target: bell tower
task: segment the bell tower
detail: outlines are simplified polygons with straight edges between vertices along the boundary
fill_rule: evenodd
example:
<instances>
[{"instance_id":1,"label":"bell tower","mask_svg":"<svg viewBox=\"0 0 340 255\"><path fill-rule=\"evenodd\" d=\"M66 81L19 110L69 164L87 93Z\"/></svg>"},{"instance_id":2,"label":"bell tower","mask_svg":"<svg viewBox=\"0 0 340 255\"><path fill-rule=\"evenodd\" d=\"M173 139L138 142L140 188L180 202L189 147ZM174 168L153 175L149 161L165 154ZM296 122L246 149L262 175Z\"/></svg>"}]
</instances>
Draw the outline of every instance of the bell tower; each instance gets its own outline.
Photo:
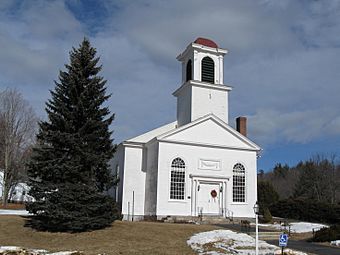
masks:
<instances>
[{"instance_id":1,"label":"bell tower","mask_svg":"<svg viewBox=\"0 0 340 255\"><path fill-rule=\"evenodd\" d=\"M227 50L219 48L217 44L211 40L203 38L198 38L193 43L189 44L185 50L177 58L182 64L182 85L173 94L177 99L177 118L178 126L182 126L210 113L214 114L228 124L228 95L232 88L229 86L223 84L223 60Z\"/></svg>"}]
</instances>

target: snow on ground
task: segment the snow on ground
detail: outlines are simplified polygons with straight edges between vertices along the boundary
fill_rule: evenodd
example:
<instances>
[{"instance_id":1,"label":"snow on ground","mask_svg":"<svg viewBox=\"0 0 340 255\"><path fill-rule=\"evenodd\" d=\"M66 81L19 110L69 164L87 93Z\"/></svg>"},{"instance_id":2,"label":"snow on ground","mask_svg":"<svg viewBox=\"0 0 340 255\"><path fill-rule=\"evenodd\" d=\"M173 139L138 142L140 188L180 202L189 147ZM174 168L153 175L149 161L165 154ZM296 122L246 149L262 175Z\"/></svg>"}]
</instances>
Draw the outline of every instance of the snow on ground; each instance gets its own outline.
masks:
<instances>
[{"instance_id":1,"label":"snow on ground","mask_svg":"<svg viewBox=\"0 0 340 255\"><path fill-rule=\"evenodd\" d=\"M291 233L301 233L312 232L314 228L314 231L321 230L319 229L326 227L330 227L328 226L323 224L306 222L291 222L290 225L290 229ZM285 227L279 224L259 224L259 226L271 228L279 230L285 229L283 228Z\"/></svg>"},{"instance_id":2,"label":"snow on ground","mask_svg":"<svg viewBox=\"0 0 340 255\"><path fill-rule=\"evenodd\" d=\"M338 246L340 246L340 240L334 240L336 241L331 241L331 245Z\"/></svg>"},{"instance_id":3,"label":"snow on ground","mask_svg":"<svg viewBox=\"0 0 340 255\"><path fill-rule=\"evenodd\" d=\"M73 255L73 254L77 255L82 254L76 251L60 251L62 252L48 253L42 255Z\"/></svg>"},{"instance_id":4,"label":"snow on ground","mask_svg":"<svg viewBox=\"0 0 340 255\"><path fill-rule=\"evenodd\" d=\"M207 254L212 255L225 254L229 254L248 255L255 254L255 239L247 234L241 233L237 233L230 230L215 230L213 231L203 232L193 235L188 241L187 239L187 244L195 251L202 255ZM266 255L281 254L281 248L267 243L265 241L259 240L259 255ZM284 250L289 254L300 255L308 255L302 252L293 251L289 249Z\"/></svg>"},{"instance_id":5,"label":"snow on ground","mask_svg":"<svg viewBox=\"0 0 340 255\"><path fill-rule=\"evenodd\" d=\"M14 210L4 209L0 209L0 215L30 215L28 211L24 210Z\"/></svg>"},{"instance_id":6,"label":"snow on ground","mask_svg":"<svg viewBox=\"0 0 340 255\"><path fill-rule=\"evenodd\" d=\"M76 251L62 251L53 253L49 253L47 250L37 249L25 249L20 247L14 246L0 246L0 254L23 254L42 255L78 255L83 253Z\"/></svg>"},{"instance_id":7,"label":"snow on ground","mask_svg":"<svg viewBox=\"0 0 340 255\"><path fill-rule=\"evenodd\" d=\"M20 249L20 247L12 246L0 246L0 252L11 251L19 251Z\"/></svg>"}]
</instances>

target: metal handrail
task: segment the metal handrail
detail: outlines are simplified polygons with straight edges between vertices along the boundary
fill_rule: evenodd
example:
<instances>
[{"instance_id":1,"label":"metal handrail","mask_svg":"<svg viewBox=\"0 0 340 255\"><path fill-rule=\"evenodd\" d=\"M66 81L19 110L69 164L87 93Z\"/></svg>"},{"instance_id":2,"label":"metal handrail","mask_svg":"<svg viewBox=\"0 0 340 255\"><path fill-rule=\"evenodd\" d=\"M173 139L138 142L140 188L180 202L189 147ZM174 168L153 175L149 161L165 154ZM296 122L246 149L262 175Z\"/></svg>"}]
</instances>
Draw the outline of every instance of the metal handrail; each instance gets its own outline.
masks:
<instances>
[{"instance_id":1,"label":"metal handrail","mask_svg":"<svg viewBox=\"0 0 340 255\"><path fill-rule=\"evenodd\" d=\"M229 220L233 221L233 213L234 215L233 211L230 210L226 208L223 208L224 212L224 216L223 214L224 217L229 219Z\"/></svg>"}]
</instances>

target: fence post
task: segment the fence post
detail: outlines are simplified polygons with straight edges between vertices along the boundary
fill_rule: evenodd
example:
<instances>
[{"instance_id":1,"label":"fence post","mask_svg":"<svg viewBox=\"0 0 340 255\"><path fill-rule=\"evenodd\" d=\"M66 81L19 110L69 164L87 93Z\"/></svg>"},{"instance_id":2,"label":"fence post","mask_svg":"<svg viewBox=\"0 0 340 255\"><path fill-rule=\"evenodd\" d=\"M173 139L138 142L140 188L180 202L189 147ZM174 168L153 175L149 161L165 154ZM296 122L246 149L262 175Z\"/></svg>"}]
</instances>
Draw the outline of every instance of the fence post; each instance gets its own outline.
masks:
<instances>
[{"instance_id":1,"label":"fence post","mask_svg":"<svg viewBox=\"0 0 340 255\"><path fill-rule=\"evenodd\" d=\"M134 221L134 190L133 192L132 196L133 194L132 201L132 221Z\"/></svg>"},{"instance_id":2,"label":"fence post","mask_svg":"<svg viewBox=\"0 0 340 255\"><path fill-rule=\"evenodd\" d=\"M126 220L130 221L130 202L128 202L128 219Z\"/></svg>"}]
</instances>

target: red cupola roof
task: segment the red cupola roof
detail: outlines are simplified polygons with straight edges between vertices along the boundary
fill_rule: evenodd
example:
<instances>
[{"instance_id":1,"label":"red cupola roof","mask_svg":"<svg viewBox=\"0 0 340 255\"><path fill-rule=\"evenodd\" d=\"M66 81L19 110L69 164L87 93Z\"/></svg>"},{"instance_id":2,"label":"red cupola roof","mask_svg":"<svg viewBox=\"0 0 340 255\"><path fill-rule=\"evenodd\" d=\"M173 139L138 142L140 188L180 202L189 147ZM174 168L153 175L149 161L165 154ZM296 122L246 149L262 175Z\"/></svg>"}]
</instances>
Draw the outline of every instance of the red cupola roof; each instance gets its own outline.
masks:
<instances>
[{"instance_id":1,"label":"red cupola roof","mask_svg":"<svg viewBox=\"0 0 340 255\"><path fill-rule=\"evenodd\" d=\"M209 39L198 37L200 38L198 38L193 42L195 43L209 47L214 48L218 48L218 45L213 41Z\"/></svg>"}]
</instances>

